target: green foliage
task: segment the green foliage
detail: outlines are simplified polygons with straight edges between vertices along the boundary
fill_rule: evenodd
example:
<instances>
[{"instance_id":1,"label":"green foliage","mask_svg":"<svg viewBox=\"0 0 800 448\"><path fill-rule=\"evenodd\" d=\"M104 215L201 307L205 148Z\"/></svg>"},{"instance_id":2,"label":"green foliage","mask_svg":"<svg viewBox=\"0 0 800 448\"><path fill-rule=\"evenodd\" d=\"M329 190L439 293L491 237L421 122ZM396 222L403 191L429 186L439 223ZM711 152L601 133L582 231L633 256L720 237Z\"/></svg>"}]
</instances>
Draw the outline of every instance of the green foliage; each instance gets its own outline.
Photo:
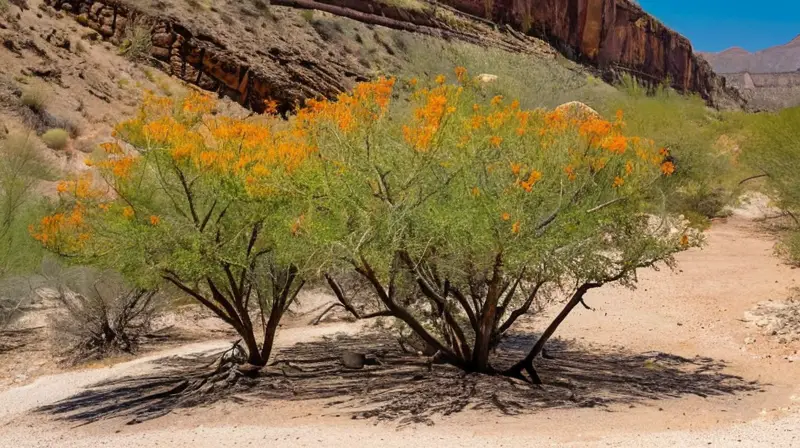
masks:
<instances>
[{"instance_id":1,"label":"green foliage","mask_svg":"<svg viewBox=\"0 0 800 448\"><path fill-rule=\"evenodd\" d=\"M50 148L56 150L60 150L65 148L69 140L69 134L66 130L58 128L47 130L41 137L42 141Z\"/></svg>"},{"instance_id":2,"label":"green foliage","mask_svg":"<svg viewBox=\"0 0 800 448\"><path fill-rule=\"evenodd\" d=\"M50 169L37 153L30 135L13 134L4 140L0 140L0 159L4 161L0 166L0 278L10 274L20 274L31 272L37 268L43 253L40 246L28 236L28 226L44 212L45 204L32 193L39 180L51 178Z\"/></svg>"},{"instance_id":3,"label":"green foliage","mask_svg":"<svg viewBox=\"0 0 800 448\"><path fill-rule=\"evenodd\" d=\"M411 98L411 108L403 100L387 104L382 81L357 88L352 96L341 96L338 103L315 103L314 137L320 157L304 165L309 174L291 178L319 204L305 213L310 239L330 261L328 269L339 274L355 268L397 320L443 354L445 359L468 370L486 371L489 351L518 316L577 287L616 281L632 286L637 268L670 261L673 253L698 242L678 219L653 216L653 201L673 193L672 166L651 141L623 136L621 118L609 122L581 108L563 108L555 111L527 110L501 97L485 99L481 84L471 81L463 67L455 73L459 85L447 85L441 75L432 86L421 88L409 82L403 95ZM475 306L457 298L470 294Z\"/></svg>"},{"instance_id":4,"label":"green foliage","mask_svg":"<svg viewBox=\"0 0 800 448\"><path fill-rule=\"evenodd\" d=\"M733 134L736 130L735 121L729 116L708 108L702 99L679 94L667 88L659 88L649 91L627 76L620 87L625 94L611 97L602 102L601 110L608 114L613 114L615 110L625 110L626 131L636 135L651 138L668 149L670 156L674 158L676 170L673 180L676 184L675 194L662 200L669 210L683 214L695 224L701 226L707 225L708 219L724 214L724 208L735 199L736 185L735 149L719 143L726 140L726 134Z\"/></svg>"},{"instance_id":5,"label":"green foliage","mask_svg":"<svg viewBox=\"0 0 800 448\"><path fill-rule=\"evenodd\" d=\"M147 19L141 18L134 18L126 24L124 35L124 39L119 49L119 53L131 60L138 61L147 60L150 56L150 51L152 47L152 25Z\"/></svg>"},{"instance_id":6,"label":"green foliage","mask_svg":"<svg viewBox=\"0 0 800 448\"><path fill-rule=\"evenodd\" d=\"M21 96L21 103L35 112L40 113L45 111L50 100L50 96L43 86L37 84L37 85L30 86L24 89Z\"/></svg>"},{"instance_id":7,"label":"green foliage","mask_svg":"<svg viewBox=\"0 0 800 448\"><path fill-rule=\"evenodd\" d=\"M5 14L9 11L10 7L8 0L0 0L0 15L4 15Z\"/></svg>"},{"instance_id":8,"label":"green foliage","mask_svg":"<svg viewBox=\"0 0 800 448\"><path fill-rule=\"evenodd\" d=\"M303 10L300 14L301 16L305 21L310 23L314 21L314 14L316 12L312 9L306 9L308 10Z\"/></svg>"},{"instance_id":9,"label":"green foliage","mask_svg":"<svg viewBox=\"0 0 800 448\"><path fill-rule=\"evenodd\" d=\"M777 113L759 114L744 121L742 158L745 164L751 168L756 175L765 174L767 193L771 196L777 206L793 216L792 225L795 230L787 235L784 244L784 252L792 260L800 263L800 225L797 221L800 217L800 182L796 171L800 165L800 149L797 144L800 140L800 108L790 108Z\"/></svg>"}]
</instances>

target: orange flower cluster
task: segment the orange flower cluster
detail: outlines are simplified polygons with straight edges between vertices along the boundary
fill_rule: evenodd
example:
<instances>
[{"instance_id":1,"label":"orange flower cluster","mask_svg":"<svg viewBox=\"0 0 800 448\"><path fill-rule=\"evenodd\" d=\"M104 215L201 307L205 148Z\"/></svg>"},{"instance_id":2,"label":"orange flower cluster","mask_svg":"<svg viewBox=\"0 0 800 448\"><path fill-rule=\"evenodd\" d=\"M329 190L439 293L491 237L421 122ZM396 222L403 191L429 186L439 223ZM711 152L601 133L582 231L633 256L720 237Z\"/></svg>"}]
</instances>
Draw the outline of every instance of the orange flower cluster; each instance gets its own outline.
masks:
<instances>
[{"instance_id":1,"label":"orange flower cluster","mask_svg":"<svg viewBox=\"0 0 800 448\"><path fill-rule=\"evenodd\" d=\"M426 152L431 148L434 138L439 130L446 116L456 111L450 104L460 92L452 87L443 85L430 90L424 89L417 91L415 95L423 104L415 110L413 124L403 126L403 135L406 142L420 152Z\"/></svg>"},{"instance_id":2,"label":"orange flower cluster","mask_svg":"<svg viewBox=\"0 0 800 448\"><path fill-rule=\"evenodd\" d=\"M392 78L381 78L373 82L357 84L352 93L344 93L339 95L335 101L323 100L309 100L304 108L297 110L297 117L300 122L305 124L306 128L313 129L315 123L323 121L335 123L341 131L350 132L379 118L387 109L390 103L393 90L396 80Z\"/></svg>"},{"instance_id":3,"label":"orange flower cluster","mask_svg":"<svg viewBox=\"0 0 800 448\"><path fill-rule=\"evenodd\" d=\"M73 252L82 248L90 238L88 227L85 222L84 217L85 210L83 205L78 203L68 213L56 213L42 218L37 225L30 225L28 228L30 235L44 246L61 253L66 253Z\"/></svg>"}]
</instances>

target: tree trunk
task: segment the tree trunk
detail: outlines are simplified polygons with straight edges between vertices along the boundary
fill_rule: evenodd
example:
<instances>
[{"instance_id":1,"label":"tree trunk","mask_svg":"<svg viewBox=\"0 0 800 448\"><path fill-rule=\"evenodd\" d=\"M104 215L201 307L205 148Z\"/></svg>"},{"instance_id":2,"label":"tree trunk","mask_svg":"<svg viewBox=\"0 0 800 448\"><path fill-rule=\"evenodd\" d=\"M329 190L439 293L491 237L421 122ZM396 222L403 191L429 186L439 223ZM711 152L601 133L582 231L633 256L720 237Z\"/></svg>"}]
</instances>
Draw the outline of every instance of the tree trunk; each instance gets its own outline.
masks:
<instances>
[{"instance_id":1,"label":"tree trunk","mask_svg":"<svg viewBox=\"0 0 800 448\"><path fill-rule=\"evenodd\" d=\"M261 351L258 346L255 336L252 331L248 332L244 331L240 331L240 337L241 335L247 349L248 355L248 363L256 366L261 367L265 366L267 361L263 357Z\"/></svg>"},{"instance_id":2,"label":"tree trunk","mask_svg":"<svg viewBox=\"0 0 800 448\"><path fill-rule=\"evenodd\" d=\"M534 360L542 351L545 345L570 313L583 299L584 295L591 289L596 288L602 285L597 283L586 283L579 287L568 302L543 333L525 358L514 365L503 373L509 376L524 379L522 374L523 370L529 374L531 381L535 384L540 384L542 383L533 365Z\"/></svg>"},{"instance_id":3,"label":"tree trunk","mask_svg":"<svg viewBox=\"0 0 800 448\"><path fill-rule=\"evenodd\" d=\"M260 354L260 356L263 361L263 366L268 362L274 344L274 340L283 314L281 310L273 309L265 329L264 338Z\"/></svg>"}]
</instances>

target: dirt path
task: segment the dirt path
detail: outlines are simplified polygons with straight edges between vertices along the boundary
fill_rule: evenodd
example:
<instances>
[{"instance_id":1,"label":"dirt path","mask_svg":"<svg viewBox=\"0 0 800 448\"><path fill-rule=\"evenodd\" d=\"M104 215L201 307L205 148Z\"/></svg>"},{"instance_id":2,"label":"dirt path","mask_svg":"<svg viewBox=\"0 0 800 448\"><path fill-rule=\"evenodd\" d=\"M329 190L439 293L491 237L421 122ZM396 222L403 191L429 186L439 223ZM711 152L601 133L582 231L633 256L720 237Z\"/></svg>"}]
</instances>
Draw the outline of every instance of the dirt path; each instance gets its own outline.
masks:
<instances>
[{"instance_id":1,"label":"dirt path","mask_svg":"<svg viewBox=\"0 0 800 448\"><path fill-rule=\"evenodd\" d=\"M757 383L761 391L706 397L696 396L613 404L606 407L551 409L509 417L494 411L470 410L437 419L434 427L416 426L398 428L397 424L352 420L347 410L318 401L275 401L247 408L226 401L209 407L179 410L165 417L128 427L117 421L105 421L77 428L26 413L31 409L72 395L94 382L130 374L143 373L155 368L151 361L161 356L223 348L228 341L216 341L188 346L107 368L42 377L32 384L0 393L0 446L30 447L47 446L77 447L112 446L135 447L185 446L198 447L259 445L332 447L360 445L408 446L412 439L415 446L638 446L800 446L800 360L798 343L782 344L741 321L744 313L760 301L785 299L791 286L800 286L800 272L781 264L772 254L773 240L749 220L738 217L715 224L707 234L708 246L679 255L679 271L643 272L638 291L604 287L587 298L594 311L578 309L559 330L559 337L590 346L611 348L619 344L634 353L659 352L689 358L699 355L726 362L724 371ZM317 327L294 327L279 333L280 345L312 340L330 332L358 330L350 324L335 324ZM527 322L531 330L541 329L542 321Z\"/></svg>"}]
</instances>

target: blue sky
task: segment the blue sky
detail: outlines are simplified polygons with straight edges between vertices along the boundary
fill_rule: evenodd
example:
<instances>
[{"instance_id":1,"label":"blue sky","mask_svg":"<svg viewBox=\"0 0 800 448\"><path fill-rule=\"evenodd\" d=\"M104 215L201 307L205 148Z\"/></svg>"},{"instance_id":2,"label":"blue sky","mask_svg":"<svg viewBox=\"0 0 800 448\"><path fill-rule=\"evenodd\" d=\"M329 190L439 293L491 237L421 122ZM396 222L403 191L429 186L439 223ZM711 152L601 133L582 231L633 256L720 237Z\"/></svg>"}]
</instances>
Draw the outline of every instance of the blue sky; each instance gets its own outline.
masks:
<instances>
[{"instance_id":1,"label":"blue sky","mask_svg":"<svg viewBox=\"0 0 800 448\"><path fill-rule=\"evenodd\" d=\"M800 33L800 0L638 0L641 6L668 26L690 39L695 50L717 52L735 46L742 47L751 52L788 42Z\"/></svg>"}]
</instances>

